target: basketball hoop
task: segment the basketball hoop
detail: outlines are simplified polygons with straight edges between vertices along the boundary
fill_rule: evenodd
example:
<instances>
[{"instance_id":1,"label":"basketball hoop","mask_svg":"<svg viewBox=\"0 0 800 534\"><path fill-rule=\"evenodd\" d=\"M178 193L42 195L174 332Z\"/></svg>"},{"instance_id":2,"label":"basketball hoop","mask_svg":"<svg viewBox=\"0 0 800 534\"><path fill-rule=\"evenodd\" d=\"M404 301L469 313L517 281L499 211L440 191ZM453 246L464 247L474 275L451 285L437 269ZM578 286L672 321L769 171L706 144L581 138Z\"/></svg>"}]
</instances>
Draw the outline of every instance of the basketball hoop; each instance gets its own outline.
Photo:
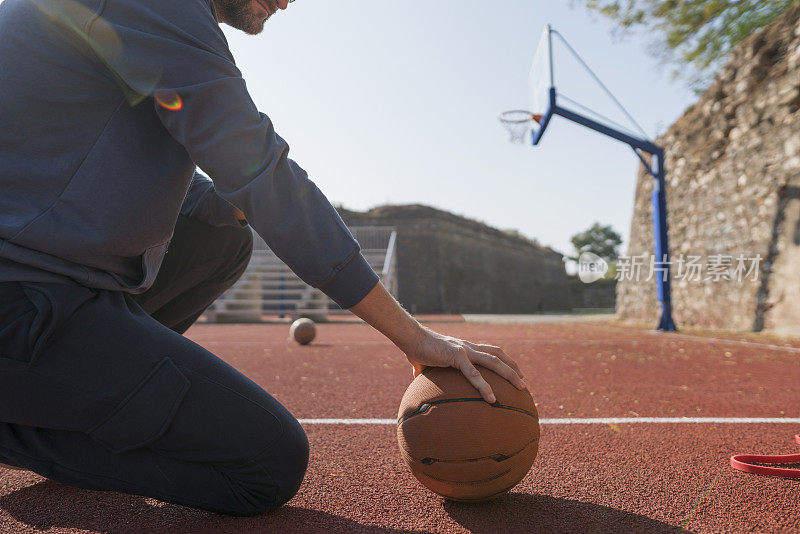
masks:
<instances>
[{"instance_id":1,"label":"basketball hoop","mask_svg":"<svg viewBox=\"0 0 800 534\"><path fill-rule=\"evenodd\" d=\"M534 114L528 111L520 110L512 110L501 113L498 118L509 133L511 142L518 143L523 143L529 130L531 130L534 124L539 125L542 118L541 115Z\"/></svg>"}]
</instances>

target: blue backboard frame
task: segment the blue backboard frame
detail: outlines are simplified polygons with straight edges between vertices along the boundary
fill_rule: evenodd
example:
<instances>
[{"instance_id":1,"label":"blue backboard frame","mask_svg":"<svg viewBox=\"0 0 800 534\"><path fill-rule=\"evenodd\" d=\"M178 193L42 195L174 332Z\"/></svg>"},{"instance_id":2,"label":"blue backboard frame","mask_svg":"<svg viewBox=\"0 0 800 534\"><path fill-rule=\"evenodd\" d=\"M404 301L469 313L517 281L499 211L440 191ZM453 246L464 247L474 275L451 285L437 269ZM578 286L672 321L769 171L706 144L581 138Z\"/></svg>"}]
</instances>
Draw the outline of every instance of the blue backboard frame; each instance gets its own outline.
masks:
<instances>
[{"instance_id":1,"label":"blue backboard frame","mask_svg":"<svg viewBox=\"0 0 800 534\"><path fill-rule=\"evenodd\" d=\"M533 88L534 114L542 114L541 122L531 130L533 146L539 145L553 116L559 116L629 145L635 152L653 179L653 190L652 195L655 260L661 275L656 277L656 293L662 309L657 329L661 331L676 331L677 329L672 317L671 290L671 266L668 237L666 187L666 172L664 162L664 149L644 137L638 137L622 130L600 122L581 113L567 109L558 105L558 93L555 82L553 56L553 34L558 35L583 64L583 61L560 34L548 24L545 29L535 58L531 76L535 76L536 62L543 56L549 67L538 75L545 76L544 85L548 86L546 102L543 109L537 109L537 92L541 91L542 83L539 79L532 79ZM642 151L651 154L650 163L642 155ZM605 90L604 85L597 80Z\"/></svg>"}]
</instances>

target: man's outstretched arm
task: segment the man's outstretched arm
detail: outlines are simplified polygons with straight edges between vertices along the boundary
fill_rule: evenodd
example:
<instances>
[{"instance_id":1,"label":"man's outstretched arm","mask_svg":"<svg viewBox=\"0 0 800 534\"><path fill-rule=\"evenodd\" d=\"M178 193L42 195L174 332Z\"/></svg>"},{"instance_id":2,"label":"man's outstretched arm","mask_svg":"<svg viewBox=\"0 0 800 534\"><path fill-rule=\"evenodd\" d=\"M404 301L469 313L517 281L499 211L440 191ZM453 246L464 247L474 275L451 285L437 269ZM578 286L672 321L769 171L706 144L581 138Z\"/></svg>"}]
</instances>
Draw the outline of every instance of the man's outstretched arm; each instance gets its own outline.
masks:
<instances>
[{"instance_id":1,"label":"man's outstretched arm","mask_svg":"<svg viewBox=\"0 0 800 534\"><path fill-rule=\"evenodd\" d=\"M426 366L450 366L460 369L491 403L491 389L472 364L479 364L497 372L519 387L525 387L517 375L516 364L499 347L480 345L436 333L419 324L378 284L378 277L361 254L359 246L333 206L300 166L288 157L289 145L276 132L271 120L255 107L208 0L184 0L168 2L157 0L120 0L103 4L102 11L74 27L88 27L88 42L134 105L144 98L150 99L158 119L175 140L183 146L191 160L211 177L217 194L237 209L270 247L306 283L323 291L343 308L350 309L388 337L404 351L417 374Z\"/></svg>"},{"instance_id":2,"label":"man's outstretched arm","mask_svg":"<svg viewBox=\"0 0 800 534\"><path fill-rule=\"evenodd\" d=\"M380 282L361 301L349 309L383 334L405 353L414 370L415 377L426 367L452 367L460 370L469 381L478 389L485 400L492 403L496 400L490 387L473 364L478 364L491 370L504 377L516 387L520 389L526 388L522 373L514 360L498 347L484 344L477 344L456 338L439 334L425 327L401 307Z\"/></svg>"},{"instance_id":3,"label":"man's outstretched arm","mask_svg":"<svg viewBox=\"0 0 800 534\"><path fill-rule=\"evenodd\" d=\"M209 0L182 0L171 2L156 0L118 0L104 3L98 18L76 21L77 27L90 27L87 41L134 105L153 105L154 117L185 150L185 154L212 180L215 193L234 208L267 243L272 251L306 283L321 290L344 309L360 302L379 279L361 253L358 244L330 202L302 168L289 157L289 146L277 133L271 120L257 109L237 68Z\"/></svg>"}]
</instances>

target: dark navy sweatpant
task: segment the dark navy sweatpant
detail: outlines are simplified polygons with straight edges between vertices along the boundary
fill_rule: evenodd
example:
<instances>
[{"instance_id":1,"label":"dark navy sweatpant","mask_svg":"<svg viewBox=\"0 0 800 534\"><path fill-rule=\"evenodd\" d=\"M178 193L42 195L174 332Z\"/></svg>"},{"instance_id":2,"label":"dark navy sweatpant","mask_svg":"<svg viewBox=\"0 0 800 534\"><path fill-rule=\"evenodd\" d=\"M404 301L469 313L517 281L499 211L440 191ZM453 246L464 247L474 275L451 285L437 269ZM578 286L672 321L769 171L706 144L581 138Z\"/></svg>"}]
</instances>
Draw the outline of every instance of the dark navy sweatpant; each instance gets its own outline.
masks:
<instances>
[{"instance_id":1,"label":"dark navy sweatpant","mask_svg":"<svg viewBox=\"0 0 800 534\"><path fill-rule=\"evenodd\" d=\"M296 494L308 464L308 440L297 420L261 387L211 353L181 335L210 303L241 276L252 251L252 236L248 228L216 227L182 215L154 286L140 296L62 284L17 282L0 283L0 462L23 467L55 481L84 488L125 492L232 515L257 515L279 506Z\"/></svg>"}]
</instances>

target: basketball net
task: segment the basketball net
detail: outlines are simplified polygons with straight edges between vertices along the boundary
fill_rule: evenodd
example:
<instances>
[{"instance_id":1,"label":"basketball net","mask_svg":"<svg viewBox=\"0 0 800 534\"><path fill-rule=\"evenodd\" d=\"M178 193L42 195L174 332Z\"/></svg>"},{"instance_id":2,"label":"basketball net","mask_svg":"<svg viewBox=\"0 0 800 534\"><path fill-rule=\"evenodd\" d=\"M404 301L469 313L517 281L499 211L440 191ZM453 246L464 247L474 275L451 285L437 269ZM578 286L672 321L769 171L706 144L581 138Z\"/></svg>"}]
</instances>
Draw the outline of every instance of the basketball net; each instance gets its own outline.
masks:
<instances>
[{"instance_id":1,"label":"basketball net","mask_svg":"<svg viewBox=\"0 0 800 534\"><path fill-rule=\"evenodd\" d=\"M531 130L533 123L540 124L543 115L537 115L528 111L520 110L512 110L500 114L499 120L509 133L511 142L520 144L524 142L527 134Z\"/></svg>"}]
</instances>

